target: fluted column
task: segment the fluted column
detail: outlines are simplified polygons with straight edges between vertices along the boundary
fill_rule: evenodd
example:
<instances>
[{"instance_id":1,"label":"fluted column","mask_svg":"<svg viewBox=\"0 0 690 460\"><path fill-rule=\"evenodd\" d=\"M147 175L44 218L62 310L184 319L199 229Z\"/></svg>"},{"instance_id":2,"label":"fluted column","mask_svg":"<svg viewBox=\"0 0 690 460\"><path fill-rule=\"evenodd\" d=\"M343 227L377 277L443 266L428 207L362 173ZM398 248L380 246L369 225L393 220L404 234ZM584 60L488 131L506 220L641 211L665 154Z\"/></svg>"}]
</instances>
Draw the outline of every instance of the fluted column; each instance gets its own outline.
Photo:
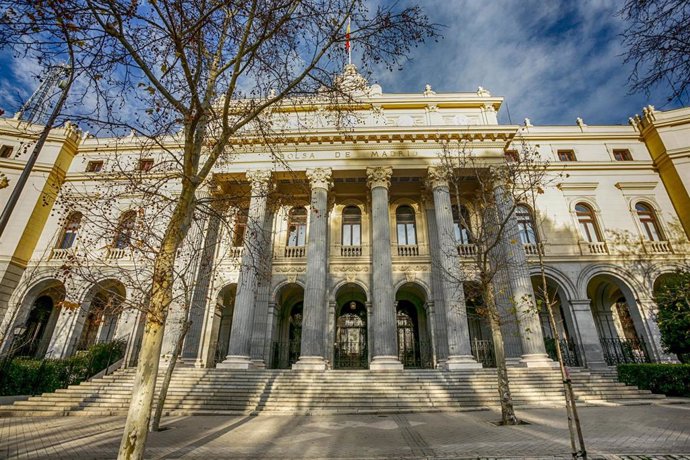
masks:
<instances>
[{"instance_id":1,"label":"fluted column","mask_svg":"<svg viewBox=\"0 0 690 460\"><path fill-rule=\"evenodd\" d=\"M448 172L442 167L430 167L428 173L434 199L434 210L439 246L439 260L441 268L442 287L446 316L448 355L445 366L449 370L482 367L474 359L471 353L469 331L463 285L463 278L460 270L456 244L454 237L452 209L448 180Z\"/></svg>"},{"instance_id":2,"label":"fluted column","mask_svg":"<svg viewBox=\"0 0 690 460\"><path fill-rule=\"evenodd\" d=\"M536 307L536 300L529 274L526 255L520 238L518 224L514 211L508 219L501 237L501 250L505 260L503 261L507 271L509 286L516 312L521 345L523 354L520 361L521 365L529 367L550 367L555 365L546 353L541 325ZM500 220L504 221L511 211L513 197L508 194L503 186L498 185L494 190L494 196Z\"/></svg>"},{"instance_id":3,"label":"fluted column","mask_svg":"<svg viewBox=\"0 0 690 460\"><path fill-rule=\"evenodd\" d=\"M263 226L271 176L271 170L250 170L245 174L251 183L251 195L247 223L245 231L242 258L235 300L235 304L227 358L218 367L241 369L247 369L251 367L250 353L255 301L257 293L259 266L261 262L260 250L263 246Z\"/></svg>"},{"instance_id":4,"label":"fluted column","mask_svg":"<svg viewBox=\"0 0 690 460\"><path fill-rule=\"evenodd\" d=\"M373 337L373 357L369 367L373 370L399 370L403 367L398 358L396 315L392 282L392 264L388 190L392 173L392 167L369 167L367 171L368 184L371 189L373 230L372 247L373 294L372 319L373 327L369 329Z\"/></svg>"},{"instance_id":5,"label":"fluted column","mask_svg":"<svg viewBox=\"0 0 690 460\"><path fill-rule=\"evenodd\" d=\"M300 358L292 367L301 370L326 370L326 348L324 331L327 327L327 319L328 305L326 297L326 291L328 256L327 252L328 212L328 191L332 185L331 178L332 168L314 168L306 171L311 187L311 209L309 223L307 254L306 280L304 301Z\"/></svg>"}]
</instances>

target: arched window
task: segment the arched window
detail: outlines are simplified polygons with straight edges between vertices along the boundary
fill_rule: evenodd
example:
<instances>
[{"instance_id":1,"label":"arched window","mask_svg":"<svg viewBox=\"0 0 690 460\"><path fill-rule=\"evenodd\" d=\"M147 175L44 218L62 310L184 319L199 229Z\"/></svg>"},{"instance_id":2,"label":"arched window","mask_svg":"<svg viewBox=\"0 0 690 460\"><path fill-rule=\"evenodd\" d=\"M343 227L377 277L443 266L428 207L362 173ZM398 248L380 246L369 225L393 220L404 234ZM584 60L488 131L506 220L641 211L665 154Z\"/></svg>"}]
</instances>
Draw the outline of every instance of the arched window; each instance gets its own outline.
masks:
<instances>
[{"instance_id":1,"label":"arched window","mask_svg":"<svg viewBox=\"0 0 690 460\"><path fill-rule=\"evenodd\" d=\"M116 232L114 241L112 246L116 249L123 249L131 246L131 238L134 228L136 220L136 211L127 211L122 216Z\"/></svg>"},{"instance_id":2,"label":"arched window","mask_svg":"<svg viewBox=\"0 0 690 460\"><path fill-rule=\"evenodd\" d=\"M342 246L361 246L361 211L359 207L355 206L348 206L343 209L342 216Z\"/></svg>"},{"instance_id":3,"label":"arched window","mask_svg":"<svg viewBox=\"0 0 690 460\"><path fill-rule=\"evenodd\" d=\"M518 224L520 237L522 244L536 244L538 239L531 211L527 206L519 204L516 208L515 212Z\"/></svg>"},{"instance_id":4,"label":"arched window","mask_svg":"<svg viewBox=\"0 0 690 460\"><path fill-rule=\"evenodd\" d=\"M398 206L396 212L397 234L398 245L417 245L415 215L414 210L408 205Z\"/></svg>"},{"instance_id":5,"label":"arched window","mask_svg":"<svg viewBox=\"0 0 690 460\"><path fill-rule=\"evenodd\" d=\"M62 235L58 247L60 249L68 249L73 247L75 241L81 224L82 214L79 212L72 212L68 217L65 223Z\"/></svg>"},{"instance_id":6,"label":"arched window","mask_svg":"<svg viewBox=\"0 0 690 460\"><path fill-rule=\"evenodd\" d=\"M458 207L454 205L452 208L454 227L454 233L455 241L459 244L471 244L470 227L470 217L469 212L466 206L460 204L460 212L458 212Z\"/></svg>"},{"instance_id":7,"label":"arched window","mask_svg":"<svg viewBox=\"0 0 690 460\"><path fill-rule=\"evenodd\" d=\"M235 222L233 231L232 238L233 247L242 247L244 243L244 238L246 230L247 222L248 216L247 218L248 210L246 209L239 209L235 216Z\"/></svg>"},{"instance_id":8,"label":"arched window","mask_svg":"<svg viewBox=\"0 0 690 460\"><path fill-rule=\"evenodd\" d=\"M635 207L640 224L643 230L643 236L649 241L662 241L663 239L656 215L652 207L644 203L637 203Z\"/></svg>"},{"instance_id":9,"label":"arched window","mask_svg":"<svg viewBox=\"0 0 690 460\"><path fill-rule=\"evenodd\" d=\"M306 242L307 214L306 208L302 207L295 207L290 210L288 224L288 235L287 246L292 247L301 246L305 246Z\"/></svg>"},{"instance_id":10,"label":"arched window","mask_svg":"<svg viewBox=\"0 0 690 460\"><path fill-rule=\"evenodd\" d=\"M582 236L587 242L601 242L601 236L598 229L594 212L589 205L582 203L578 203L575 207L576 214Z\"/></svg>"}]
</instances>

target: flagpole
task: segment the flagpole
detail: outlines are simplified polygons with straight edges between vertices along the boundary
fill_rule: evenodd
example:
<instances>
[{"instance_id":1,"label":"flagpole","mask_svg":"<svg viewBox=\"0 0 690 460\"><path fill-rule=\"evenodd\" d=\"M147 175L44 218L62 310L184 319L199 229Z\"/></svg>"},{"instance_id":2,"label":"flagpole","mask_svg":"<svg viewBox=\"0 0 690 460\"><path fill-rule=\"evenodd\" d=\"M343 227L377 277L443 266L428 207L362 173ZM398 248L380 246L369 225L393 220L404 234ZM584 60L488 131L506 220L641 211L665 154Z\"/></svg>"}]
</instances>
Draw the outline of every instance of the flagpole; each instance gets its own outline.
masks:
<instances>
[{"instance_id":1,"label":"flagpole","mask_svg":"<svg viewBox=\"0 0 690 460\"><path fill-rule=\"evenodd\" d=\"M347 31L346 36L347 43L348 59L348 64L350 65L352 64L351 55L350 33L350 28L351 24L350 21L350 17L348 17Z\"/></svg>"}]
</instances>

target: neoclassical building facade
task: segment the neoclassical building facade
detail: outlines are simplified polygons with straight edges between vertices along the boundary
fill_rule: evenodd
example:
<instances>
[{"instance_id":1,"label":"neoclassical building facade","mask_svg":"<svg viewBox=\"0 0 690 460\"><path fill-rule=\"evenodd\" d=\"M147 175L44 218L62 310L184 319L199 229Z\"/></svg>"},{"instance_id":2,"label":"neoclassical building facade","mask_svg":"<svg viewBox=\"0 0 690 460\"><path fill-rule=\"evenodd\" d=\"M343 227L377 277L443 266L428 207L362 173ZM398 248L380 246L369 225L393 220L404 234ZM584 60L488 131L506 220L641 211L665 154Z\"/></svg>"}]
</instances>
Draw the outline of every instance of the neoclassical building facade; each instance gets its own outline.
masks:
<instances>
[{"instance_id":1,"label":"neoclassical building facade","mask_svg":"<svg viewBox=\"0 0 690 460\"><path fill-rule=\"evenodd\" d=\"M188 319L190 323L181 354L184 364L202 367L328 369L470 368L493 365L491 333L473 289L472 268L477 250L464 225L473 220L473 203L457 199L440 162L443 141L459 142L487 164L507 162L527 144L549 162L550 179L534 205L519 202L502 243L513 260L497 275L503 334L509 364L517 366L552 366L554 332L546 316L513 300L533 296L540 282L537 258L542 253L549 286L557 296L557 328L570 365L596 368L627 361L673 361L661 348L653 292L662 278L688 263L690 251L690 108L661 112L650 106L624 126L589 126L579 118L573 126L502 125L496 117L503 100L480 87L475 93L437 93L428 86L419 94L386 94L379 85L364 85L357 96L358 104L335 126L322 106L276 111L282 125L281 145L238 149L230 161L218 163L204 194L243 197L202 222L190 238L196 238L203 252L188 263L193 281ZM101 279L67 283L58 275L65 262L89 240L88 209L64 215L54 212L55 201L66 184L87 189L110 177L114 157L125 158L142 174L154 174L164 154L153 149L143 156L137 136L116 139L94 138L69 125L53 130L0 242L0 351L43 357L65 357L100 341L122 338L129 342L125 364L134 364L143 329L143 313L135 308L108 311L114 296L126 306L139 294L118 275L118 268L136 269L131 250L131 232L142 213L122 202L117 226L100 231L103 244L90 252L101 255ZM41 130L4 117L0 121L1 202L4 206L29 153L25 151ZM183 310L171 306L163 355L172 353ZM346 69L351 78L360 79L353 68Z\"/></svg>"}]
</instances>

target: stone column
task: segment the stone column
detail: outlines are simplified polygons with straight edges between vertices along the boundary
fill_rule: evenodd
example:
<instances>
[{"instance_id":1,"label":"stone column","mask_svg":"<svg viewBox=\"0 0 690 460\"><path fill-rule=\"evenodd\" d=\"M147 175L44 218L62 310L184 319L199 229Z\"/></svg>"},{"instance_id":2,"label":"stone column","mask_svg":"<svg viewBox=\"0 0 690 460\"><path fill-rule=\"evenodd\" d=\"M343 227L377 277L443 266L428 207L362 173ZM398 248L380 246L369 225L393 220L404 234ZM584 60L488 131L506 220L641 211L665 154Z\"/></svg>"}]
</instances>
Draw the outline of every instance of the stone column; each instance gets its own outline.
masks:
<instances>
[{"instance_id":1,"label":"stone column","mask_svg":"<svg viewBox=\"0 0 690 460\"><path fill-rule=\"evenodd\" d=\"M518 324L521 345L523 354L520 361L521 366L534 367L552 367L556 365L548 356L545 349L541 325L536 308L536 298L534 294L527 263L527 258L519 234L518 223L514 211L508 218L501 237L501 245L500 250L504 260L499 262L506 267L510 291L514 305ZM499 185L494 190L494 197L500 221L504 221L511 211L513 197L508 194L503 186Z\"/></svg>"},{"instance_id":2,"label":"stone column","mask_svg":"<svg viewBox=\"0 0 690 460\"><path fill-rule=\"evenodd\" d=\"M372 352L373 357L369 368L373 370L400 370L404 367L398 358L396 314L394 303L394 298L392 278L392 264L388 190L392 173L392 167L369 167L366 171L372 199L372 262L373 274L372 278L373 306L372 319L373 327L368 328L372 336L373 345Z\"/></svg>"},{"instance_id":3,"label":"stone column","mask_svg":"<svg viewBox=\"0 0 690 460\"><path fill-rule=\"evenodd\" d=\"M579 344L583 353L586 366L591 369L604 368L607 366L604 357L603 351L591 307L591 301L588 299L570 300L571 310L575 320Z\"/></svg>"},{"instance_id":4,"label":"stone column","mask_svg":"<svg viewBox=\"0 0 690 460\"><path fill-rule=\"evenodd\" d=\"M658 308L654 299L646 298L635 300L645 330L642 338L644 339L646 347L652 361L677 363L678 361L675 355L666 353L661 346L661 334L656 319Z\"/></svg>"},{"instance_id":5,"label":"stone column","mask_svg":"<svg viewBox=\"0 0 690 460\"><path fill-rule=\"evenodd\" d=\"M448 356L445 363L445 369L452 370L470 368L482 368L481 364L476 362L472 356L470 344L469 331L463 285L463 277L460 269L456 245L454 238L453 220L447 170L441 167L430 167L428 171L431 189L433 193L436 227L439 245L439 259L441 271L443 299L446 310L446 318L448 349Z\"/></svg>"},{"instance_id":6,"label":"stone column","mask_svg":"<svg viewBox=\"0 0 690 460\"><path fill-rule=\"evenodd\" d=\"M445 304L443 298L443 292L439 253L438 233L436 228L435 217L435 213L433 207L429 206L426 209L427 217L429 244L431 259L431 275L432 299L427 299L434 304L434 314L430 314L435 331L434 350L436 366L440 369L445 369L445 362L448 355L447 336L446 332L447 330L445 314Z\"/></svg>"},{"instance_id":7,"label":"stone column","mask_svg":"<svg viewBox=\"0 0 690 460\"><path fill-rule=\"evenodd\" d=\"M251 367L250 352L255 302L257 292L259 267L261 263L260 249L263 245L263 229L271 174L271 170L251 170L246 173L247 178L251 181L251 194L247 225L245 232L242 257L235 302L230 339L227 358L217 367L239 369L247 369Z\"/></svg>"},{"instance_id":8,"label":"stone column","mask_svg":"<svg viewBox=\"0 0 690 460\"><path fill-rule=\"evenodd\" d=\"M306 170L311 186L311 210L309 224L306 276L300 357L297 363L293 364L293 369L304 370L325 370L327 357L324 331L327 327L327 319L328 305L326 297L326 288L328 261L328 250L327 246L328 236L328 191L332 185L331 178L332 172L330 168L316 168Z\"/></svg>"}]
</instances>

